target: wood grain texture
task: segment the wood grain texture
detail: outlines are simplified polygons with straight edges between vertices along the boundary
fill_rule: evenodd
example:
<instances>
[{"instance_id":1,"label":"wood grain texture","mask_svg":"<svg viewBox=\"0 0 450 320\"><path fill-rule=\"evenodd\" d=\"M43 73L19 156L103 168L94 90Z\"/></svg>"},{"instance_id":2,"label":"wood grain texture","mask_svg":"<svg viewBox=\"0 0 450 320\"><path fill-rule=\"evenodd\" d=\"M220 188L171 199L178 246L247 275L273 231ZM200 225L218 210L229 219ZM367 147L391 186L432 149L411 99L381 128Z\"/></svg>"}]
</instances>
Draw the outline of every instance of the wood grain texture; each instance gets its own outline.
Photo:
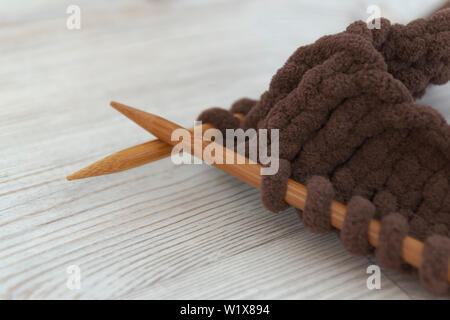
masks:
<instances>
[{"instance_id":1,"label":"wood grain texture","mask_svg":"<svg viewBox=\"0 0 450 320\"><path fill-rule=\"evenodd\" d=\"M214 105L226 107L241 96L258 97L267 86L271 76L296 47L315 41L321 35L339 31L355 19L365 19L365 1L281 1L258 0L174 1L78 1L82 11L82 30L66 29L66 9L71 1L43 0L26 3L9 0L0 13L0 151L0 298L250 298L362 298L433 298L415 281L404 275L382 271L382 290L368 290L366 286L366 267L374 262L373 258L356 257L345 252L335 235L313 235L302 226L292 209L280 215L273 215L262 208L257 190L213 168L203 165L175 166L167 159L115 175L71 182L65 180L66 175L110 153L152 139L150 135L109 108L109 101L118 100L160 115L190 128L200 110ZM449 85L431 89L422 102L433 105L449 118ZM81 290L68 290L66 267L77 264L81 269ZM389 17L404 23L409 12L393 8Z\"/></svg>"}]
</instances>

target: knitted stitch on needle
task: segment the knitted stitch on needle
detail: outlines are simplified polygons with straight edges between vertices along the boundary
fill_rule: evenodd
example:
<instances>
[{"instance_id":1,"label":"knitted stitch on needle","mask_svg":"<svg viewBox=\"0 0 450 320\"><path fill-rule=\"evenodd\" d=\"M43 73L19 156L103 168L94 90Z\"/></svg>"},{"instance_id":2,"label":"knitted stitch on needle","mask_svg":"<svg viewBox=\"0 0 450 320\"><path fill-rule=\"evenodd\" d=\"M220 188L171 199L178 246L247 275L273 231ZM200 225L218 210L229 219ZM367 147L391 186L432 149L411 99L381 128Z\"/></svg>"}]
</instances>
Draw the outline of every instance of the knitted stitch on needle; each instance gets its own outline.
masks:
<instances>
[{"instance_id":1,"label":"knitted stitch on needle","mask_svg":"<svg viewBox=\"0 0 450 320\"><path fill-rule=\"evenodd\" d=\"M339 235L344 247L352 253L367 254L373 250L367 240L367 231L370 218L381 220L380 242L375 253L380 264L387 268L416 273L425 287L437 294L446 294L449 288L446 277L450 248L450 127L440 113L428 106L418 104L413 100L424 95L429 84L445 84L450 78L450 9L442 9L426 19L418 19L406 25L392 24L387 20L381 19L381 29L368 29L366 23L359 21L352 24L344 32L322 37L313 44L298 48L273 77L269 88L258 101L246 98L236 101L229 111L216 108L204 111L198 120L212 123L221 130L238 128L279 129L280 169L276 175L263 177L261 193L263 204L271 211L278 212L287 208L284 197L288 177L308 186L308 196L305 211L297 211L303 223L313 232L326 232L332 230L329 207L333 198L348 205L347 215ZM422 267L418 271L404 264L401 258L402 239L408 234L425 242ZM245 113L245 117L240 122L233 117L233 113Z\"/></svg>"}]
</instances>

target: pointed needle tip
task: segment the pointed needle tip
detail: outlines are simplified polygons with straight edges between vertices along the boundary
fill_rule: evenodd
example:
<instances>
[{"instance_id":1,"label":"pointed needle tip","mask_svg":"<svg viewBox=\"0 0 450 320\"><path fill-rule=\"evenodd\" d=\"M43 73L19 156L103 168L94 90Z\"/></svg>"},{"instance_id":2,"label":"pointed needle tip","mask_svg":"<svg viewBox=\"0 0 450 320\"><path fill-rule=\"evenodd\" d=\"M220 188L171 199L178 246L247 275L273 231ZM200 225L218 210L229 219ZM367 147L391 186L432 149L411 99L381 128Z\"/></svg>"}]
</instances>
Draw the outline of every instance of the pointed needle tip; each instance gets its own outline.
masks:
<instances>
[{"instance_id":1,"label":"pointed needle tip","mask_svg":"<svg viewBox=\"0 0 450 320\"><path fill-rule=\"evenodd\" d=\"M111 100L110 105L112 107L129 118L133 120L133 118L140 117L154 118L158 116L151 113L141 110L135 108L118 102L112 101Z\"/></svg>"},{"instance_id":2,"label":"pointed needle tip","mask_svg":"<svg viewBox=\"0 0 450 320\"><path fill-rule=\"evenodd\" d=\"M111 101L110 104L110 106L117 110L117 111L121 112L125 109L127 109L127 106L124 105L120 103L113 101Z\"/></svg>"},{"instance_id":3,"label":"pointed needle tip","mask_svg":"<svg viewBox=\"0 0 450 320\"><path fill-rule=\"evenodd\" d=\"M119 103L114 101L111 101L110 104L110 106L115 107L118 105L119 105Z\"/></svg>"},{"instance_id":4,"label":"pointed needle tip","mask_svg":"<svg viewBox=\"0 0 450 320\"><path fill-rule=\"evenodd\" d=\"M86 172L86 168L84 168L67 176L66 179L69 181L81 179L86 178L93 176L94 176L92 173Z\"/></svg>"},{"instance_id":5,"label":"pointed needle tip","mask_svg":"<svg viewBox=\"0 0 450 320\"><path fill-rule=\"evenodd\" d=\"M110 101L110 106L124 115L129 118L133 120L133 118L137 116L139 114L144 114L144 112L142 111L126 105L114 101Z\"/></svg>"}]
</instances>

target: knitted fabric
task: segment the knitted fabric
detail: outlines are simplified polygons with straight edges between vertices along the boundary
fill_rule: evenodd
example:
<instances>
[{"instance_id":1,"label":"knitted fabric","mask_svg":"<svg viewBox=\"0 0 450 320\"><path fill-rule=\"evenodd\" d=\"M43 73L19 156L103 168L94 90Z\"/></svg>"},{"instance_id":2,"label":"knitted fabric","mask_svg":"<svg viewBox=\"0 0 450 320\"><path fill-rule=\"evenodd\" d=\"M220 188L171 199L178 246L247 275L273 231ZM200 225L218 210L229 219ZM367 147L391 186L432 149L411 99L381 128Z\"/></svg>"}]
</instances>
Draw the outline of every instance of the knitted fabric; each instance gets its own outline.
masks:
<instances>
[{"instance_id":1,"label":"knitted fabric","mask_svg":"<svg viewBox=\"0 0 450 320\"><path fill-rule=\"evenodd\" d=\"M261 192L263 203L269 210L276 212L285 209L284 195L288 177L309 186L309 190L305 211L298 214L310 230L317 232L331 231L329 206L332 198L348 205L348 211L340 237L346 249L357 254L367 254L371 249L367 241L368 222L371 218L380 219L382 226L376 256L381 265L392 269L417 272L425 287L437 294L448 293L447 266L450 255L450 128L443 116L431 107L415 103L415 99L424 95L428 86L446 83L450 78L450 9L443 9L428 18L415 20L407 25L392 24L386 19L381 19L381 29L368 29L366 23L359 21L352 24L344 32L323 37L313 44L298 48L273 77L269 88L258 101L245 98L235 102L230 110L207 109L199 116L199 120L212 123L220 129L235 128L279 129L280 173L274 176L263 176ZM417 271L401 263L401 243L406 234L425 242L423 265ZM231 115L238 112L246 115L240 122Z\"/></svg>"}]
</instances>

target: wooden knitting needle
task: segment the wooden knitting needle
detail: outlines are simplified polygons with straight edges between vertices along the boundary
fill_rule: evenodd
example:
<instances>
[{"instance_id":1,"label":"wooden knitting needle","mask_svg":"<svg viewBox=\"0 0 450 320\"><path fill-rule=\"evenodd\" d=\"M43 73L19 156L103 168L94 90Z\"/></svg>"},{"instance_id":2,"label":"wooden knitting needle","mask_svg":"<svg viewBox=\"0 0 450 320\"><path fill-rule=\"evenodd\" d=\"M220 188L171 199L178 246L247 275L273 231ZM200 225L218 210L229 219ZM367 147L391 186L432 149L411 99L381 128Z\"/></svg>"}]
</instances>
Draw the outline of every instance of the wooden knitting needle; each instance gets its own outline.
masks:
<instances>
[{"instance_id":1,"label":"wooden knitting needle","mask_svg":"<svg viewBox=\"0 0 450 320\"><path fill-rule=\"evenodd\" d=\"M116 152L72 174L67 176L67 180L73 180L109 174L123 171L137 167L145 164L154 161L167 157L171 152L172 146L160 140L154 140L141 144Z\"/></svg>"},{"instance_id":2,"label":"wooden knitting needle","mask_svg":"<svg viewBox=\"0 0 450 320\"><path fill-rule=\"evenodd\" d=\"M200 158L203 158L203 151L209 144L213 143L215 150L222 149L223 164L211 163L216 167L259 189L261 185L260 165L247 159L245 164L226 164L226 160L230 155L234 157L243 157L220 145L203 140L199 141L194 137L191 136L191 141L182 141L185 150L192 150L191 153ZM146 130L168 144L176 145L180 141L172 141L171 136L173 131L177 129L185 129L174 123L155 115L112 101L110 105ZM406 236L403 241L402 254L404 261L417 268L421 267L422 261L423 242L409 236ZM299 209L303 210L305 206L307 195L307 190L305 186L291 179L288 180L285 202ZM338 229L342 229L346 213L346 206L336 201L333 201L330 208L331 214L331 224ZM369 226L368 235L368 241L374 248L378 246L380 228L381 226L378 220L372 219ZM190 148L197 143L201 143L202 148L198 149L196 155L196 148ZM447 275L448 280L450 283L450 266L449 264Z\"/></svg>"},{"instance_id":3,"label":"wooden knitting needle","mask_svg":"<svg viewBox=\"0 0 450 320\"><path fill-rule=\"evenodd\" d=\"M157 139L116 152L72 174L67 176L67 180L74 180L103 175L110 174L127 170L152 162L165 158L170 156L173 146ZM207 130L213 128L213 125L206 123L201 126L202 133ZM235 114L234 116L240 119L244 118L244 114ZM193 132L195 128L192 128L188 131Z\"/></svg>"}]
</instances>

